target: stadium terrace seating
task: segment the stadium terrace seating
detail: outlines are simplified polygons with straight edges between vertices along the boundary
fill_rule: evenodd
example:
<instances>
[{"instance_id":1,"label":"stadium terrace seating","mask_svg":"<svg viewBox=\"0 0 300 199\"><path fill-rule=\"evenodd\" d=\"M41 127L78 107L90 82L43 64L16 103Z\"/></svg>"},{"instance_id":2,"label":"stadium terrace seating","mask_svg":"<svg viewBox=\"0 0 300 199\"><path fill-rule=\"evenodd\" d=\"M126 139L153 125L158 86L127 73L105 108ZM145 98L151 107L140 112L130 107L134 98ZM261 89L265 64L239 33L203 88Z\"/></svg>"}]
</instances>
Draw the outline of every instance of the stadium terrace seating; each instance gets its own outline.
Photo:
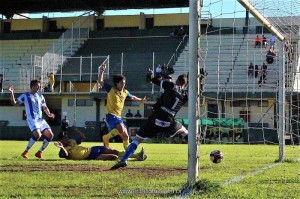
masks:
<instances>
[{"instance_id":1,"label":"stadium terrace seating","mask_svg":"<svg viewBox=\"0 0 300 199\"><path fill-rule=\"evenodd\" d=\"M5 79L4 83L4 87L6 87L10 84L14 84L17 89L22 89L18 87L24 87L27 91L29 87L28 83L32 75L32 70L33 60L32 55L43 56L52 45L53 39L29 39L27 40L0 40L0 53L2 56L2 64L4 68ZM36 74L40 74L40 68L36 68ZM26 85L21 83L22 81L26 82Z\"/></svg>"},{"instance_id":2,"label":"stadium terrace seating","mask_svg":"<svg viewBox=\"0 0 300 199\"><path fill-rule=\"evenodd\" d=\"M147 37L160 36L169 36L169 34L173 31L174 27L175 26L165 26L161 27L155 27L152 29L127 29L129 28L124 29L120 29L110 28L112 29L106 28L105 30L101 31L91 31L90 34L90 38L94 38L113 37L144 37L149 36ZM188 26L183 26L187 34L188 30Z\"/></svg>"},{"instance_id":3,"label":"stadium terrace seating","mask_svg":"<svg viewBox=\"0 0 300 199\"><path fill-rule=\"evenodd\" d=\"M151 93L152 85L146 82L146 75L148 68L153 68L153 51L155 60L154 67L160 64L168 63L173 54L181 41L180 39L172 39L167 36L137 37L114 37L110 36L106 33L106 37L96 38L97 34L93 32L94 36L86 41L84 45L75 53L73 57L86 56L105 56L110 55L109 66L109 75L121 73L121 65L123 74L127 77L127 88L135 93L140 92ZM63 65L62 73L63 75L63 81L80 81L79 73L78 60L71 58ZM82 71L81 81L89 81L90 79L91 61L85 61L82 67ZM105 58L101 58L96 61L93 60L92 66L93 76L92 80L96 81L99 66ZM123 54L123 62L121 62L122 52Z\"/></svg>"},{"instance_id":4,"label":"stadium terrace seating","mask_svg":"<svg viewBox=\"0 0 300 199\"><path fill-rule=\"evenodd\" d=\"M266 55L268 48L254 48L253 38L257 35L248 35L247 38L243 39L244 35L240 34L236 34L234 35L213 35L203 36L201 39L201 59L202 57L201 67L204 67L207 73L205 79L204 92L247 92L257 92L259 87L259 92L273 92L277 89L279 63L275 60L272 64L268 64L268 71L266 84L263 84L260 88L258 82L260 75L256 78L248 76L248 66L252 61L253 65L257 65L261 68L262 63L266 61ZM174 66L174 69L176 74L188 72L188 44L179 56L177 61Z\"/></svg>"}]
</instances>

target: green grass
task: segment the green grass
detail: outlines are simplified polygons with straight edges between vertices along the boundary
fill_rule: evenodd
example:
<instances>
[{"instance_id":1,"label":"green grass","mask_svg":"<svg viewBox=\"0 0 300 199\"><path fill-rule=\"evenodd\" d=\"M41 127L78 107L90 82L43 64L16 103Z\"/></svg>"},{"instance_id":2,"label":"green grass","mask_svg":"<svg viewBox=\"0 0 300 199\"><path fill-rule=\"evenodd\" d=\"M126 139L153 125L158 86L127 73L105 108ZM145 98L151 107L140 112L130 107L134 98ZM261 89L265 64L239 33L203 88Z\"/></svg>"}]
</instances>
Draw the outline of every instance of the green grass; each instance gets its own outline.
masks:
<instances>
[{"instance_id":1,"label":"green grass","mask_svg":"<svg viewBox=\"0 0 300 199\"><path fill-rule=\"evenodd\" d=\"M137 151L144 145L148 158L145 162L130 161L126 168L114 171L108 169L115 163L112 161L75 161L58 159L58 149L51 143L44 153L46 160L41 161L34 157L34 153L40 148L41 142L36 143L30 152L30 160L23 160L20 155L27 145L27 141L0 141L0 198L122 198L174 198L180 196L180 192L187 184L187 154L188 146L181 144L141 144ZM287 161L276 163L279 149L277 145L200 145L199 150L200 163L199 178L194 187L194 192L189 198L299 198L300 188L300 167L299 163L300 153L300 146L286 146L285 150ZM209 153L216 149L222 150L225 159L219 164L213 164L209 159ZM122 150L122 143L113 143L110 147ZM83 143L84 146L93 146L100 143ZM241 177L238 181L226 184L237 177Z\"/></svg>"}]
</instances>

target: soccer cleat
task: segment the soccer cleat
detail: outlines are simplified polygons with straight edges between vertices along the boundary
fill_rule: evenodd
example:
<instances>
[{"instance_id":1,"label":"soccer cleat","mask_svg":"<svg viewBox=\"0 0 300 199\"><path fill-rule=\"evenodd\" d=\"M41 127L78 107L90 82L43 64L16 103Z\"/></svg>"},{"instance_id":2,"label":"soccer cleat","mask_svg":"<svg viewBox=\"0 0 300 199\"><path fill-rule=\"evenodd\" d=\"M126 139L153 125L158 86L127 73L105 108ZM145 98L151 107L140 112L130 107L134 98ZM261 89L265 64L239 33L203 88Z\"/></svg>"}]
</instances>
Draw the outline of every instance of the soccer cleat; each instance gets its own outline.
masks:
<instances>
[{"instance_id":1,"label":"soccer cleat","mask_svg":"<svg viewBox=\"0 0 300 199\"><path fill-rule=\"evenodd\" d=\"M35 153L35 156L40 159L44 159L43 155L41 151L39 151Z\"/></svg>"},{"instance_id":2,"label":"soccer cleat","mask_svg":"<svg viewBox=\"0 0 300 199\"><path fill-rule=\"evenodd\" d=\"M141 150L138 154L139 158L138 159L139 161L143 161L147 159L147 156L145 155L145 151L143 146Z\"/></svg>"},{"instance_id":3,"label":"soccer cleat","mask_svg":"<svg viewBox=\"0 0 300 199\"><path fill-rule=\"evenodd\" d=\"M24 151L21 155L24 159L28 159L29 157L28 151Z\"/></svg>"},{"instance_id":4,"label":"soccer cleat","mask_svg":"<svg viewBox=\"0 0 300 199\"><path fill-rule=\"evenodd\" d=\"M145 154L144 153L143 160L141 161L145 161L147 159L147 155Z\"/></svg>"},{"instance_id":5,"label":"soccer cleat","mask_svg":"<svg viewBox=\"0 0 300 199\"><path fill-rule=\"evenodd\" d=\"M127 165L127 161L120 161L118 162L110 168L112 169L110 170L115 170L121 168L122 167L126 167Z\"/></svg>"}]
</instances>

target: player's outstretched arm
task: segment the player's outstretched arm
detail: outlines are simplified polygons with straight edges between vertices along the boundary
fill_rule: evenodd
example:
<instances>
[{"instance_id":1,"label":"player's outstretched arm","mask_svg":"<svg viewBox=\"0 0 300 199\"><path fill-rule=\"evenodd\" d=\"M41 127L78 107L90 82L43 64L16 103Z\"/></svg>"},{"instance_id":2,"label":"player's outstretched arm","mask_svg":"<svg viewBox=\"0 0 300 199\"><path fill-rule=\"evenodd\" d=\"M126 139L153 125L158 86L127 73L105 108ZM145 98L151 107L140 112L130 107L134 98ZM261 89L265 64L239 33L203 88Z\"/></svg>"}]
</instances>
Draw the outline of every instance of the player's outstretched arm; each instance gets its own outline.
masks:
<instances>
[{"instance_id":1,"label":"player's outstretched arm","mask_svg":"<svg viewBox=\"0 0 300 199\"><path fill-rule=\"evenodd\" d=\"M63 154L64 155L62 156L67 158L68 157L68 153L66 149L64 148L62 143L58 141L53 143L55 144L54 145L59 148L60 148Z\"/></svg>"},{"instance_id":2,"label":"player's outstretched arm","mask_svg":"<svg viewBox=\"0 0 300 199\"><path fill-rule=\"evenodd\" d=\"M17 103L16 99L15 101L14 90L13 85L10 85L8 88L9 92L11 93L10 96L10 100L12 105L18 104Z\"/></svg>"},{"instance_id":3,"label":"player's outstretched arm","mask_svg":"<svg viewBox=\"0 0 300 199\"><path fill-rule=\"evenodd\" d=\"M139 101L143 102L147 101L146 96L143 97L145 98L141 98L134 96L132 96L131 100L135 101Z\"/></svg>"},{"instance_id":4,"label":"player's outstretched arm","mask_svg":"<svg viewBox=\"0 0 300 199\"><path fill-rule=\"evenodd\" d=\"M103 75L106 68L106 66L107 65L103 64L99 67L100 69L100 70L98 78L98 82L101 87L105 86L104 85Z\"/></svg>"}]
</instances>

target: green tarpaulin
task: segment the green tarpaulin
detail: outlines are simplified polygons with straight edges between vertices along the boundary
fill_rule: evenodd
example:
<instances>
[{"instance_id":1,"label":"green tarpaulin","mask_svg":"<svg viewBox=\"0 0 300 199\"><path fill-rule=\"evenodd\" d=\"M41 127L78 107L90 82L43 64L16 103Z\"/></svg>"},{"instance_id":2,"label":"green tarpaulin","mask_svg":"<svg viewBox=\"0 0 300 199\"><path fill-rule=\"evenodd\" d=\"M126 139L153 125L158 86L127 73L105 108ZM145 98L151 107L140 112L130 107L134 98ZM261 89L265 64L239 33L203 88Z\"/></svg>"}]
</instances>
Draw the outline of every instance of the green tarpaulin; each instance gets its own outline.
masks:
<instances>
[{"instance_id":1,"label":"green tarpaulin","mask_svg":"<svg viewBox=\"0 0 300 199\"><path fill-rule=\"evenodd\" d=\"M244 120L241 118L234 118L236 119L230 118L219 118L221 119L216 118L212 118L210 119L201 119L199 120L199 124L203 126L207 125L208 126L218 126L225 127L229 128L232 125L236 127L239 126L243 127L244 125ZM186 119L178 118L177 121L178 121L184 125L186 125L187 126L189 122L188 123L188 119Z\"/></svg>"}]
</instances>

